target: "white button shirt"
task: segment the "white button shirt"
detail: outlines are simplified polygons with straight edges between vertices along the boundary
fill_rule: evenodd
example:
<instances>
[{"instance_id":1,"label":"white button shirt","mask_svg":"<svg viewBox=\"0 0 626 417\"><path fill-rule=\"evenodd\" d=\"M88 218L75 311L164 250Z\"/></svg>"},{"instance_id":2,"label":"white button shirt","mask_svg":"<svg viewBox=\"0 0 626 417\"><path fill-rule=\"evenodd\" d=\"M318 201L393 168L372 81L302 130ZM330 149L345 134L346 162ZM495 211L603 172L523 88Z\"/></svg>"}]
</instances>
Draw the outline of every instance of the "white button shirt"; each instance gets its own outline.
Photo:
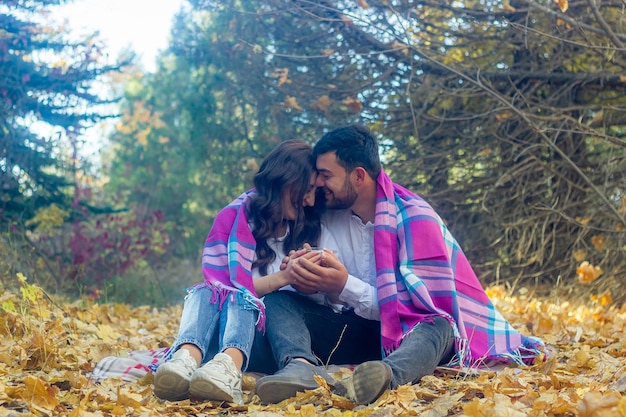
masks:
<instances>
[{"instance_id":1,"label":"white button shirt","mask_svg":"<svg viewBox=\"0 0 626 417\"><path fill-rule=\"evenodd\" d=\"M348 271L348 279L338 299L346 305L353 308L355 313L364 318L372 320L380 320L380 314L377 297L376 284L376 268L374 252L374 225L370 222L364 224L360 218L353 214L351 210L327 210L322 217L322 222L330 236L331 240L338 248L338 256Z\"/></svg>"},{"instance_id":2,"label":"white button shirt","mask_svg":"<svg viewBox=\"0 0 626 417\"><path fill-rule=\"evenodd\" d=\"M355 314L366 319L375 320L380 320L376 288L376 270L374 252L374 226L371 222L363 223L359 217L353 214L351 210L328 210L323 215L319 247L327 248L334 252L347 269L348 273L348 279L342 291L339 295L339 300L342 304L333 303L324 293L318 293L307 296L319 304L326 305L335 311L340 312L348 308L354 309ZM267 243L276 252L276 258L268 267L268 274L278 272L282 261L285 255L282 246L285 237L274 239L268 239ZM252 270L253 277L259 277L258 268ZM282 290L295 290L290 286L285 286Z\"/></svg>"}]
</instances>

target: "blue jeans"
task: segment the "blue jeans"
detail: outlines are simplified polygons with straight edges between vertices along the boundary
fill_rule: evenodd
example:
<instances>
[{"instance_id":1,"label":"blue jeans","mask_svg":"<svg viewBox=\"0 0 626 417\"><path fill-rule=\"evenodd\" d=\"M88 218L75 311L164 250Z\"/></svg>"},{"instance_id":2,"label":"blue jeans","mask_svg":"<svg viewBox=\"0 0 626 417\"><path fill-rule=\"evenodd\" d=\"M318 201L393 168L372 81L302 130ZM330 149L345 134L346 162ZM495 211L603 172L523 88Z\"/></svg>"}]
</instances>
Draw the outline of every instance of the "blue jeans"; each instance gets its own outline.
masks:
<instances>
[{"instance_id":1,"label":"blue jeans","mask_svg":"<svg viewBox=\"0 0 626 417\"><path fill-rule=\"evenodd\" d=\"M272 373L277 369L275 364L265 335L256 330L257 311L241 308L237 301L237 297L230 298L223 303L220 311L220 302L211 304L212 290L205 285L201 284L193 287L185 298L183 310L180 321L179 331L168 358L184 344L193 344L202 352L202 364L209 361L218 353L228 348L238 348L245 356L242 371L250 371Z\"/></svg>"},{"instance_id":2,"label":"blue jeans","mask_svg":"<svg viewBox=\"0 0 626 417\"><path fill-rule=\"evenodd\" d=\"M390 366L393 372L391 384L392 389L410 382L416 382L424 376L433 373L437 365L448 362L454 353L454 339L452 327L446 319L437 316L432 323L420 323L406 336L396 350L383 359L381 345L380 322L365 319L352 313L339 314L296 293L288 291L279 291L265 296L267 319L267 335L276 361L281 369L293 358L303 358L313 363L325 365L330 364L357 364L372 360L382 360Z\"/></svg>"}]
</instances>

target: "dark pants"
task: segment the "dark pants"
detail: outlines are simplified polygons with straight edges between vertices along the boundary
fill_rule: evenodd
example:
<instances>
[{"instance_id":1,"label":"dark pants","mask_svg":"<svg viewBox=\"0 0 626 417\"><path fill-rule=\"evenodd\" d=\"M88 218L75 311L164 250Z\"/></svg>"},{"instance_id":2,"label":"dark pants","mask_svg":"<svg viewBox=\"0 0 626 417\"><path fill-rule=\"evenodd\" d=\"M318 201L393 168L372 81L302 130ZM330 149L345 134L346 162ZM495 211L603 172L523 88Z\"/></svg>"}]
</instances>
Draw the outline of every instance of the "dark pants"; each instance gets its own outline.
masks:
<instances>
[{"instance_id":1,"label":"dark pants","mask_svg":"<svg viewBox=\"0 0 626 417\"><path fill-rule=\"evenodd\" d=\"M266 328L266 337L279 368L284 367L292 358L303 358L313 363L325 365L330 364L357 364L372 360L382 360L381 347L380 322L364 319L352 313L338 314L328 307L320 305L296 293L288 291L279 291L265 296L264 300L267 315ZM395 351L383 359L393 370L392 388L411 382L416 382L425 375L432 374L438 364L448 362L454 352L454 339L451 326L446 319L437 317L433 323L420 323L406 337Z\"/></svg>"}]
</instances>

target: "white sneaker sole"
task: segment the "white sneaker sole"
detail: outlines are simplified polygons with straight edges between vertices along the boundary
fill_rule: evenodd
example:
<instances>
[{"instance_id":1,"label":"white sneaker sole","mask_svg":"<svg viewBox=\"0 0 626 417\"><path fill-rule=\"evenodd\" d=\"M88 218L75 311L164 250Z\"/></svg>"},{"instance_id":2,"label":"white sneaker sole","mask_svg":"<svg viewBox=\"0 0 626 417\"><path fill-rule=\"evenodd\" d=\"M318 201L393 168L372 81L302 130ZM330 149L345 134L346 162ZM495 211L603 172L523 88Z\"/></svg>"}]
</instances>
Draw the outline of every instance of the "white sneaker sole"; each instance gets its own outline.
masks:
<instances>
[{"instance_id":1,"label":"white sneaker sole","mask_svg":"<svg viewBox=\"0 0 626 417\"><path fill-rule=\"evenodd\" d=\"M208 379L198 377L192 379L190 383L189 392L190 397L204 400L215 401L224 401L237 403L241 403L241 399L236 399L229 391L229 387L218 380Z\"/></svg>"},{"instance_id":2,"label":"white sneaker sole","mask_svg":"<svg viewBox=\"0 0 626 417\"><path fill-rule=\"evenodd\" d=\"M165 368L155 376L153 393L160 399L172 401L178 401L186 399L189 397L189 381L181 376L177 373L169 371Z\"/></svg>"}]
</instances>

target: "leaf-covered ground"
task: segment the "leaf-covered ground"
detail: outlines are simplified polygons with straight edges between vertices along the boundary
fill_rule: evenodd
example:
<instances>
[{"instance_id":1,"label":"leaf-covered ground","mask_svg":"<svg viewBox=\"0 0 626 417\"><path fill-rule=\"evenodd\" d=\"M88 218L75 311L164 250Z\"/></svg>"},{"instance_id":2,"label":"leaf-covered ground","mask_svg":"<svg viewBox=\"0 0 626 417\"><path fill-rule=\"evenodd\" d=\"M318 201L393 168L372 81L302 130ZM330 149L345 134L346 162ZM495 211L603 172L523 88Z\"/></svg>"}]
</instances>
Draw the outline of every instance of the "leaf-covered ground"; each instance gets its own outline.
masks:
<instances>
[{"instance_id":1,"label":"leaf-covered ground","mask_svg":"<svg viewBox=\"0 0 626 417\"><path fill-rule=\"evenodd\" d=\"M424 378L419 384L388 391L373 405L356 407L342 398L331 394L324 386L277 405L263 406L253 392L253 377L247 376L244 382L246 405L235 407L223 403L163 402L152 396L151 374L134 384L111 378L98 385L88 379L88 375L100 358L112 355L125 356L127 352L169 346L177 329L181 306L162 309L132 308L126 305L80 303L64 304L50 300L36 288L24 283L20 293L0 291L0 332L2 336L0 347L0 416L48 415L91 416L153 415L182 416L242 415L263 416L380 416L413 415L436 417L458 415L512 417L571 416L626 417L626 338L625 334L626 308L609 307L606 298L596 297L584 306L558 299L542 300L518 294L513 298L501 288L491 288L488 293L503 313L520 331L542 337L554 351L546 362L530 368L507 368L499 373L487 372L476 375L441 373Z\"/></svg>"}]
</instances>

